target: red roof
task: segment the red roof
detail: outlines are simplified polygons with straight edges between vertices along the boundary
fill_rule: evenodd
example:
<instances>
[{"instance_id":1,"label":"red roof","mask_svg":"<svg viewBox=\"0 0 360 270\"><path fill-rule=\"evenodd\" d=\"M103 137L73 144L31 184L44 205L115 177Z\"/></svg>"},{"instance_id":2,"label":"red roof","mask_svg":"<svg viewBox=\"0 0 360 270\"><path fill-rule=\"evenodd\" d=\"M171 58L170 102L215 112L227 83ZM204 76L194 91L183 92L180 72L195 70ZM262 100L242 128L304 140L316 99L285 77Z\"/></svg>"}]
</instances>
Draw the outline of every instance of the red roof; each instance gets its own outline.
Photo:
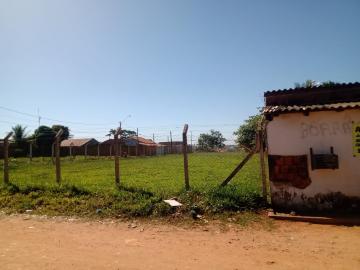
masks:
<instances>
[{"instance_id":1,"label":"red roof","mask_svg":"<svg viewBox=\"0 0 360 270\"><path fill-rule=\"evenodd\" d=\"M154 146L158 145L153 141L150 139L146 139L142 137L130 136L132 137L126 138L126 140L137 141L139 142L139 145ZM114 139L111 139L107 140L101 143L104 144L108 144L113 143Z\"/></svg>"},{"instance_id":2,"label":"red roof","mask_svg":"<svg viewBox=\"0 0 360 270\"><path fill-rule=\"evenodd\" d=\"M84 138L82 139L70 139L64 140L62 141L60 146L63 147L81 147L85 145L90 143L92 144L96 144L99 142L92 138Z\"/></svg>"}]
</instances>

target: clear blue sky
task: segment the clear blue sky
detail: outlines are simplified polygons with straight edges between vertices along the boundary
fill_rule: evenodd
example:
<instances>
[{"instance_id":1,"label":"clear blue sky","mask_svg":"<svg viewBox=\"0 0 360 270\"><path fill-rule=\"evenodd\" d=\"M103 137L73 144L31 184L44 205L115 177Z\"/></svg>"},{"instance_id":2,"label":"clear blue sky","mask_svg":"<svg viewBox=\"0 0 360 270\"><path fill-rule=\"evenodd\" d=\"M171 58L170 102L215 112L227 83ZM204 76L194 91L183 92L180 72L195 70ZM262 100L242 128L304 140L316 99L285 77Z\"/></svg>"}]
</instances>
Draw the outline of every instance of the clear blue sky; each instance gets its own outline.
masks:
<instances>
[{"instance_id":1,"label":"clear blue sky","mask_svg":"<svg viewBox=\"0 0 360 270\"><path fill-rule=\"evenodd\" d=\"M150 136L155 133L157 141L166 140L168 131L173 129L174 139L179 139L183 123L189 123L195 139L200 132L215 128L221 130L230 143L233 138L232 133L248 116L257 113L257 107L263 106L263 92L268 90L293 87L294 83L306 80L349 82L360 81L360 0L310 0L294 1L282 0L264 1L218 0L165 0L159 1L111 0L54 0L34 1L0 0L0 106L36 115L39 107L41 116L64 121L71 129L75 137L103 137L109 129L130 114L130 118L124 121L124 128L140 128L139 133ZM4 135L16 123L25 124L31 132L37 125L37 118L0 109L0 135ZM43 119L41 124L52 125L56 122ZM66 121L89 124L71 124Z\"/></svg>"}]
</instances>

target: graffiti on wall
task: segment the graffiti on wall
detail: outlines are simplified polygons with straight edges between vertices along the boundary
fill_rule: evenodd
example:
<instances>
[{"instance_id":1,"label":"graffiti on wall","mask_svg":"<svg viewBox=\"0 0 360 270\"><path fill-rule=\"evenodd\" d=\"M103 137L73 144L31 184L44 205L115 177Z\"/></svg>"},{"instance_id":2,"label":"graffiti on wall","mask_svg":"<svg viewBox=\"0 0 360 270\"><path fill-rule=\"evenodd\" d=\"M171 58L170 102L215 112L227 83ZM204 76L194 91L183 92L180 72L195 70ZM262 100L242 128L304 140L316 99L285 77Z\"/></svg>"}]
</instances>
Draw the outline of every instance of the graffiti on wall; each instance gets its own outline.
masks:
<instances>
[{"instance_id":1,"label":"graffiti on wall","mask_svg":"<svg viewBox=\"0 0 360 270\"><path fill-rule=\"evenodd\" d=\"M347 121L345 122L316 122L308 123L302 122L300 126L301 128L301 138L304 139L310 137L329 136L333 136L351 134L352 132L352 123L351 121Z\"/></svg>"}]
</instances>

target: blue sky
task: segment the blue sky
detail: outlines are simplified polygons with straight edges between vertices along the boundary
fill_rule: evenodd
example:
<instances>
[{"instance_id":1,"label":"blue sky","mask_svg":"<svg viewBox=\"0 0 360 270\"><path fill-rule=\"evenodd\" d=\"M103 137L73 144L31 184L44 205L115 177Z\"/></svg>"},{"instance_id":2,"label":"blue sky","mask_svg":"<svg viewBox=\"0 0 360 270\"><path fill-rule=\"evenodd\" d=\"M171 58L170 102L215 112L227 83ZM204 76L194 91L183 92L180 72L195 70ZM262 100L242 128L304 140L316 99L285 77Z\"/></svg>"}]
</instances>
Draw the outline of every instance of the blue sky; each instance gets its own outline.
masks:
<instances>
[{"instance_id":1,"label":"blue sky","mask_svg":"<svg viewBox=\"0 0 360 270\"><path fill-rule=\"evenodd\" d=\"M121 120L130 114L123 124L125 128L139 128L139 133L151 137L154 132L156 141L167 140L168 132L172 129L175 139L179 139L183 123L189 123L194 139L201 133L213 128L222 131L230 144L233 138L232 133L248 116L256 113L258 107L263 106L263 92L268 90L293 87L294 83L312 79L318 81L331 80L341 82L360 81L360 0L335 1L327 0L309 1L266 0L256 1L165 0L161 1L111 0L54 0L34 1L0 0L0 106L36 116L38 107L42 118L41 124L50 125L58 123L68 125L75 137L95 137L100 139ZM13 112L0 108L0 135L4 135L16 123L25 124L30 132L38 126L36 117ZM57 119L64 122L51 121L43 118Z\"/></svg>"}]
</instances>

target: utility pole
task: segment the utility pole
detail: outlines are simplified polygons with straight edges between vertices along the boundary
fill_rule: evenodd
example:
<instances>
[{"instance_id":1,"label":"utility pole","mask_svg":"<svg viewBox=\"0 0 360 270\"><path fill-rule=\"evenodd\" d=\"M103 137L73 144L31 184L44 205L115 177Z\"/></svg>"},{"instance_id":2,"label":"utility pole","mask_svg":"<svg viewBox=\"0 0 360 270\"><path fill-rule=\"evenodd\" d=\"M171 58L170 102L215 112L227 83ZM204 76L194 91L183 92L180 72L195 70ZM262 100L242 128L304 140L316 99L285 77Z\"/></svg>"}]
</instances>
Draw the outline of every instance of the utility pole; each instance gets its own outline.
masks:
<instances>
[{"instance_id":1,"label":"utility pole","mask_svg":"<svg viewBox=\"0 0 360 270\"><path fill-rule=\"evenodd\" d=\"M41 117L39 113L39 108L37 108L38 122L38 127L40 127Z\"/></svg>"},{"instance_id":2,"label":"utility pole","mask_svg":"<svg viewBox=\"0 0 360 270\"><path fill-rule=\"evenodd\" d=\"M155 142L155 137L153 132L153 142Z\"/></svg>"}]
</instances>

